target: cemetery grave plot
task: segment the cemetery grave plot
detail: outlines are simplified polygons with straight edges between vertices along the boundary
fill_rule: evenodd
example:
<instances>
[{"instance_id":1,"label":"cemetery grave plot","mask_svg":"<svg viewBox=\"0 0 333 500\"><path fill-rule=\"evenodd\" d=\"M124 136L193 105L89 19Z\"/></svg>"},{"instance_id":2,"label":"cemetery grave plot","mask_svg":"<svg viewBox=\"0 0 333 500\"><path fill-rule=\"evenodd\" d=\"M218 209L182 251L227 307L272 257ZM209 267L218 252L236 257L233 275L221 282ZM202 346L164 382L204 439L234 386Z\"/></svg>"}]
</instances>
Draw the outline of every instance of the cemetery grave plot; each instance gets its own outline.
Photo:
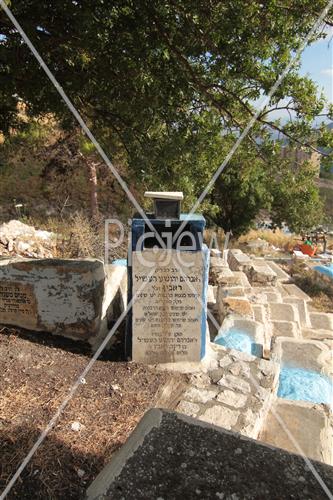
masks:
<instances>
[{"instance_id":1,"label":"cemetery grave plot","mask_svg":"<svg viewBox=\"0 0 333 500\"><path fill-rule=\"evenodd\" d=\"M88 375L85 383L78 390L55 427L35 454L7 498L33 499L75 499L84 498L86 489L113 454L126 440L146 410L155 405L161 388L167 383L174 385L182 376L153 370L144 365L134 363L114 362L107 359L97 361ZM18 333L15 329L3 328L0 333L0 450L1 454L0 485L1 492L36 440L68 393L69 389L87 364L91 355L88 350L84 352L81 345L62 338L43 335L43 344L36 341L36 335Z\"/></svg>"}]
</instances>

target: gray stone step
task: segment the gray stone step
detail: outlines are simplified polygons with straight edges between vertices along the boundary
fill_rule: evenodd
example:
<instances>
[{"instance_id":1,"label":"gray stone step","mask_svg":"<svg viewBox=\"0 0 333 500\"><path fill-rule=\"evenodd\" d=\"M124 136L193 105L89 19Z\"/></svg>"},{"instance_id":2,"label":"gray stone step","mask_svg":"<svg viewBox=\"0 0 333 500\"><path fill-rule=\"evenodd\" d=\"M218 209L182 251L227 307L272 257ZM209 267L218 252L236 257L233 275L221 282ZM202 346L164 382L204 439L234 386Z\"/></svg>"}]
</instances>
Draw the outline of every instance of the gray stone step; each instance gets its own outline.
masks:
<instances>
[{"instance_id":1,"label":"gray stone step","mask_svg":"<svg viewBox=\"0 0 333 500\"><path fill-rule=\"evenodd\" d=\"M274 321L282 321L280 320L299 323L300 321L298 309L296 305L292 304L277 302L272 302L267 305L269 318Z\"/></svg>"},{"instance_id":2,"label":"gray stone step","mask_svg":"<svg viewBox=\"0 0 333 500\"><path fill-rule=\"evenodd\" d=\"M333 331L333 315L332 313L310 312L310 320L312 327L312 328Z\"/></svg>"},{"instance_id":3,"label":"gray stone step","mask_svg":"<svg viewBox=\"0 0 333 500\"><path fill-rule=\"evenodd\" d=\"M302 328L302 337L307 339L320 340L332 340L333 338L333 331L331 330L316 329L308 328Z\"/></svg>"},{"instance_id":4,"label":"gray stone step","mask_svg":"<svg viewBox=\"0 0 333 500\"><path fill-rule=\"evenodd\" d=\"M277 280L280 282L286 282L290 280L290 275L285 272L280 266L273 261L269 260L266 260L267 265L275 272L277 276Z\"/></svg>"},{"instance_id":5,"label":"gray stone step","mask_svg":"<svg viewBox=\"0 0 333 500\"><path fill-rule=\"evenodd\" d=\"M298 401L290 401L279 398L272 407L263 430L260 435L260 439L269 444L286 450L293 453L304 454L312 460L316 460L332 464L332 430L330 427L329 409L323 405ZM327 498L322 491L317 498Z\"/></svg>"},{"instance_id":6,"label":"gray stone step","mask_svg":"<svg viewBox=\"0 0 333 500\"><path fill-rule=\"evenodd\" d=\"M307 302L303 299L295 297L289 296L283 298L283 302L289 304L293 304L297 307L300 321L300 325L303 327L311 327L310 317L307 305Z\"/></svg>"},{"instance_id":7,"label":"gray stone step","mask_svg":"<svg viewBox=\"0 0 333 500\"><path fill-rule=\"evenodd\" d=\"M272 336L275 337L283 336L285 337L300 338L301 333L300 332L299 324L296 322L280 320L273 320L275 321L270 321L270 323L272 330Z\"/></svg>"},{"instance_id":8,"label":"gray stone step","mask_svg":"<svg viewBox=\"0 0 333 500\"><path fill-rule=\"evenodd\" d=\"M294 284L283 284L282 286L283 288L290 296L300 298L306 301L307 302L311 302L312 300L309 296L298 287Z\"/></svg>"},{"instance_id":9,"label":"gray stone step","mask_svg":"<svg viewBox=\"0 0 333 500\"><path fill-rule=\"evenodd\" d=\"M327 345L323 342L319 341L303 339L296 339L283 337L279 337L274 340L272 352L272 356L275 361L281 363L282 365L306 369L329 375L333 368L331 355L331 351Z\"/></svg>"}]
</instances>

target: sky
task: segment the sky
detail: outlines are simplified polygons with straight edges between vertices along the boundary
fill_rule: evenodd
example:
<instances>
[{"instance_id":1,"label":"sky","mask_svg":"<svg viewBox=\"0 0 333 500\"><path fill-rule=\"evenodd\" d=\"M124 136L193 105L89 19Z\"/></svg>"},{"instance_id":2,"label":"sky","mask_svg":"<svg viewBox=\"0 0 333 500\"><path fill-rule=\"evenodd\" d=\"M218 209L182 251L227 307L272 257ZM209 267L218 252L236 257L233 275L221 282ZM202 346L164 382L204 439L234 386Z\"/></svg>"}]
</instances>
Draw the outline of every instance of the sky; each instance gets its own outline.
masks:
<instances>
[{"instance_id":1,"label":"sky","mask_svg":"<svg viewBox=\"0 0 333 500\"><path fill-rule=\"evenodd\" d=\"M304 50L301 57L301 74L310 76L319 86L324 92L328 100L331 102L333 101L333 29L328 31L328 36L323 40L321 40L311 45Z\"/></svg>"},{"instance_id":2,"label":"sky","mask_svg":"<svg viewBox=\"0 0 333 500\"><path fill-rule=\"evenodd\" d=\"M331 28L326 28L327 37L316 42L305 48L301 55L300 60L301 64L299 74L309 76L317 85L319 94L323 91L324 95L331 104L333 101L333 27ZM285 111L282 110L270 113L270 119L281 119L282 123L289 120L289 114ZM321 121L330 122L330 119L318 118L315 123L319 123ZM279 104L286 104L289 99L286 99ZM290 114L294 117L294 112Z\"/></svg>"}]
</instances>

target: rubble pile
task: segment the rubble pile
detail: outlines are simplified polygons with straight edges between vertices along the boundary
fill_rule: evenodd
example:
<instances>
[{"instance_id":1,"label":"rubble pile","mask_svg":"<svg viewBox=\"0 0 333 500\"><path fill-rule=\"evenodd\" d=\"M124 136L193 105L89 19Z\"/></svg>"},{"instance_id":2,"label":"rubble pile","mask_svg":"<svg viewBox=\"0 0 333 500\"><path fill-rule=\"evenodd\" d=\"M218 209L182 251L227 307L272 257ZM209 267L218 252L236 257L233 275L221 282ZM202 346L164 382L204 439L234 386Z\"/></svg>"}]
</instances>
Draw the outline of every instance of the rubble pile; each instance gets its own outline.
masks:
<instances>
[{"instance_id":1,"label":"rubble pile","mask_svg":"<svg viewBox=\"0 0 333 500\"><path fill-rule=\"evenodd\" d=\"M23 223L18 220L11 220L10 222L0 225L0 257L15 256L20 256L32 258L51 258L55 256L56 250L56 234L48 231L41 230L37 230L32 226Z\"/></svg>"}]
</instances>

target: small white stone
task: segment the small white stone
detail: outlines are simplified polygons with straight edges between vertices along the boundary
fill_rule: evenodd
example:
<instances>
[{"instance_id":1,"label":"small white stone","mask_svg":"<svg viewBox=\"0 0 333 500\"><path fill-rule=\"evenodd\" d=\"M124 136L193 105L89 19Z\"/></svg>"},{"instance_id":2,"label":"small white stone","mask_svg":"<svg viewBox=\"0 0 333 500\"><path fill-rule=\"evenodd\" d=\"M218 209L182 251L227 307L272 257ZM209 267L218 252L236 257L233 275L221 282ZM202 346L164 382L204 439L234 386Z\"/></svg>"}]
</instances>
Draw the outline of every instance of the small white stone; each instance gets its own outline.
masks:
<instances>
[{"instance_id":1,"label":"small white stone","mask_svg":"<svg viewBox=\"0 0 333 500\"><path fill-rule=\"evenodd\" d=\"M198 413L200 409L200 405L186 401L181 401L177 407L176 410L179 412L191 417L195 417Z\"/></svg>"},{"instance_id":2,"label":"small white stone","mask_svg":"<svg viewBox=\"0 0 333 500\"><path fill-rule=\"evenodd\" d=\"M242 453L242 449L240 448L236 448L234 453L236 454L234 455L240 455Z\"/></svg>"},{"instance_id":3,"label":"small white stone","mask_svg":"<svg viewBox=\"0 0 333 500\"><path fill-rule=\"evenodd\" d=\"M119 385L117 384L113 384L115 385L111 385L111 389L114 391L121 391L121 389Z\"/></svg>"},{"instance_id":4,"label":"small white stone","mask_svg":"<svg viewBox=\"0 0 333 500\"><path fill-rule=\"evenodd\" d=\"M237 377L230 374L228 374L224 376L218 381L218 385L220 385L233 390L245 393L249 393L251 390L250 384L242 379Z\"/></svg>"},{"instance_id":5,"label":"small white stone","mask_svg":"<svg viewBox=\"0 0 333 500\"><path fill-rule=\"evenodd\" d=\"M76 421L71 424L71 428L72 430L77 432L81 430L82 426L82 424L80 422Z\"/></svg>"},{"instance_id":6,"label":"small white stone","mask_svg":"<svg viewBox=\"0 0 333 500\"><path fill-rule=\"evenodd\" d=\"M216 396L218 390L214 389L210 390L193 387L192 387L184 394L184 398L187 400L197 403L205 403L211 400Z\"/></svg>"},{"instance_id":7,"label":"small white stone","mask_svg":"<svg viewBox=\"0 0 333 500\"><path fill-rule=\"evenodd\" d=\"M85 475L85 471L81 469L78 469L77 472L78 476L81 478Z\"/></svg>"},{"instance_id":8,"label":"small white stone","mask_svg":"<svg viewBox=\"0 0 333 500\"><path fill-rule=\"evenodd\" d=\"M245 404L247 400L247 396L230 390L223 390L217 397L217 401L237 408L244 407Z\"/></svg>"},{"instance_id":9,"label":"small white stone","mask_svg":"<svg viewBox=\"0 0 333 500\"><path fill-rule=\"evenodd\" d=\"M219 360L219 366L222 368L229 366L232 362L231 358L227 355L225 356Z\"/></svg>"}]
</instances>

